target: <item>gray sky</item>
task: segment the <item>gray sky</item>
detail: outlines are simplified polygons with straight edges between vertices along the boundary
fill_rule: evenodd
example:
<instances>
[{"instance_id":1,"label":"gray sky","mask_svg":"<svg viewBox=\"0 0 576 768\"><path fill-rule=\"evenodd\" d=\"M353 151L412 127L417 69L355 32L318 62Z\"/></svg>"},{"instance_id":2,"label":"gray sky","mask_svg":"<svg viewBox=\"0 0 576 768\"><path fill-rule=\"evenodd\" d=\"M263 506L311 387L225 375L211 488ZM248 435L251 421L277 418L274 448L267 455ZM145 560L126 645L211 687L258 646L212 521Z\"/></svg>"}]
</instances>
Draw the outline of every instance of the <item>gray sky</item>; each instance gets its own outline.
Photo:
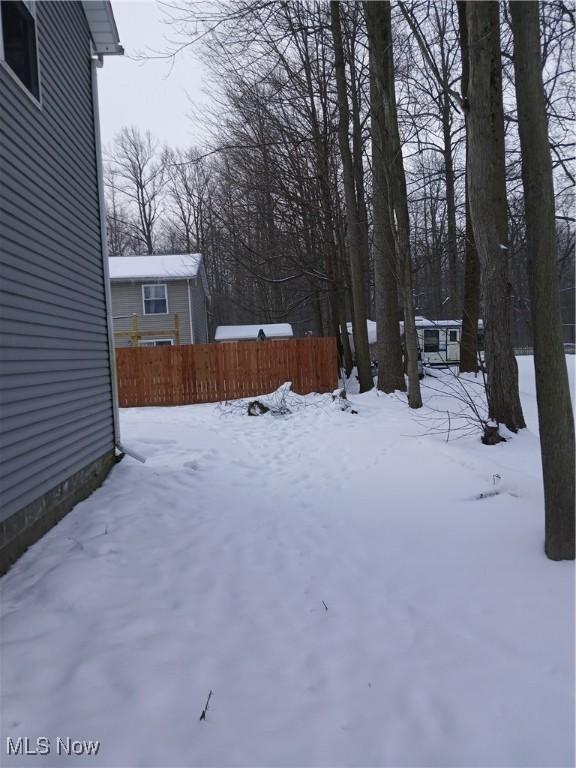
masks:
<instances>
[{"instance_id":1,"label":"gray sky","mask_svg":"<svg viewBox=\"0 0 576 768\"><path fill-rule=\"evenodd\" d=\"M189 51L181 52L172 68L170 62L165 60L139 61L129 58L141 52L166 49L170 28L162 22L163 16L159 6L152 0L113 0L112 4L121 42L125 50L124 57L105 57L104 66L98 73L99 98L102 141L105 146L110 144L115 133L126 125L134 125L143 130L148 129L162 141L174 146L187 146L191 144L202 144L205 134L198 116L191 119L192 113L199 111L192 105L201 106L209 101L203 90L205 86L205 72L196 57Z\"/></svg>"}]
</instances>

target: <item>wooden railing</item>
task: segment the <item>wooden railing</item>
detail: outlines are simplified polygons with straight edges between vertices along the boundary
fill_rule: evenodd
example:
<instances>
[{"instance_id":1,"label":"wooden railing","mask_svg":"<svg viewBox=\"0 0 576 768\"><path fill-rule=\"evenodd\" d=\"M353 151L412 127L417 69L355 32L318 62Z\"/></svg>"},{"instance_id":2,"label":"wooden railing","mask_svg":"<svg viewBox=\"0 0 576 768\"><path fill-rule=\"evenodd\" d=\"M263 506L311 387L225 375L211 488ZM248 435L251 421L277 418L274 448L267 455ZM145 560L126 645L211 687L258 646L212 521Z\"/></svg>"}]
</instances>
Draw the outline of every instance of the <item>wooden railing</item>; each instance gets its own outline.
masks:
<instances>
[{"instance_id":1,"label":"wooden railing","mask_svg":"<svg viewBox=\"0 0 576 768\"><path fill-rule=\"evenodd\" d=\"M151 338L173 338L175 346L180 344L180 326L177 312L173 317L173 325L165 330L145 330L140 327L140 317L136 314L131 315L131 329L127 331L115 331L114 336L119 339L126 338L130 339L132 347L138 347L142 339ZM169 322L169 317L167 317L165 322Z\"/></svg>"},{"instance_id":2,"label":"wooden railing","mask_svg":"<svg viewBox=\"0 0 576 768\"><path fill-rule=\"evenodd\" d=\"M163 406L222 401L254 396L273 391L286 381L291 381L293 390L301 395L313 392L330 392L338 386L338 369L336 340L332 338L307 338L282 341L261 341L198 345L166 346L151 348L120 348L116 350L117 374L120 407L159 405Z\"/></svg>"}]
</instances>

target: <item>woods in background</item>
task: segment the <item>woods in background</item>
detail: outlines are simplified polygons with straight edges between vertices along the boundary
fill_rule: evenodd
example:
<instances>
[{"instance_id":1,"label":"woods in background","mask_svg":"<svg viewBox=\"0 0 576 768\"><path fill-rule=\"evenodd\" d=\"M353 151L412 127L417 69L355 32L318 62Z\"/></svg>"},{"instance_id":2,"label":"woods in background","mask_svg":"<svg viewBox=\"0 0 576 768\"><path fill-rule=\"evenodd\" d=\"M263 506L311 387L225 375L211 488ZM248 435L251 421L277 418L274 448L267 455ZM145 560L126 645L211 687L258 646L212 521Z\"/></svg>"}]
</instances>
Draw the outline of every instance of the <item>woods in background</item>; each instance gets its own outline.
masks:
<instances>
[{"instance_id":1,"label":"woods in background","mask_svg":"<svg viewBox=\"0 0 576 768\"><path fill-rule=\"evenodd\" d=\"M109 150L108 183L110 251L116 253L201 250L205 254L213 300L212 323L247 321L257 315L264 321L287 320L301 333L333 334L354 316L352 264L342 157L338 134L340 119L330 3L255 2L225 4L171 3L183 42L212 29L196 44L212 74L211 90L217 95L217 114L204 118L212 124L211 147L165 148L143 130L128 127ZM466 225L466 137L460 26L456 3L419 0L390 6L395 68L394 83L409 215L412 299L416 313L433 318L462 319L471 231ZM572 208L574 176L571 155L573 14L564 2L552 2L539 5L546 102L555 186L557 259L562 289L572 285L574 235ZM368 39L364 5L345 2L339 9L348 105L347 126L358 221L364 303L368 317L375 320L374 209L374 186ZM530 304L511 35L508 7L500 4L508 229L508 251L512 336L515 345L531 345ZM563 323L571 323L572 290L562 292Z\"/></svg>"},{"instance_id":2,"label":"woods in background","mask_svg":"<svg viewBox=\"0 0 576 768\"><path fill-rule=\"evenodd\" d=\"M339 336L348 374L356 363L361 392L373 387L366 319L377 320L380 390L406 389L404 373L408 373L408 403L415 408L421 407L415 315L463 320L461 371L477 371L477 319L484 319L487 397L490 419L515 431L525 426L520 400L514 346L536 346L539 408L560 419L571 413L562 342L574 342L574 173L571 128L574 118L574 7L562 0L542 3L455 2L451 0L353 3L244 0L231 3L166 2L166 12L183 45L194 44L210 72L217 107L211 117L211 147L164 148L145 131L127 126L110 149L107 169L109 253L203 252L211 290L211 324L291 321L297 333ZM353 324L354 360L346 324ZM530 134L530 124L538 125L538 142ZM538 87L538 104L530 97ZM540 184L544 209L539 211Z\"/></svg>"}]
</instances>

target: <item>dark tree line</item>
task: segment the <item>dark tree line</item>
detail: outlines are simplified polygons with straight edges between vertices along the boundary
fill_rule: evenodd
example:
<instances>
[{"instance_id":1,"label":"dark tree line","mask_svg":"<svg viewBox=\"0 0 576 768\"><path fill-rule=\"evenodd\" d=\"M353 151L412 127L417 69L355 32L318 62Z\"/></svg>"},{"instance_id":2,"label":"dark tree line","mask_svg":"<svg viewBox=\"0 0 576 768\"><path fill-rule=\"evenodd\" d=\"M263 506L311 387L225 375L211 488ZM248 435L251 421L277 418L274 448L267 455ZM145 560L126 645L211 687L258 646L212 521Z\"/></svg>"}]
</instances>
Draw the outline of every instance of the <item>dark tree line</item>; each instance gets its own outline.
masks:
<instances>
[{"instance_id":1,"label":"dark tree line","mask_svg":"<svg viewBox=\"0 0 576 768\"><path fill-rule=\"evenodd\" d=\"M230 3L167 2L167 12L184 46L194 44L210 70L216 107L205 119L212 125L211 147L163 148L146 132L126 127L110 150L107 174L110 253L203 252L212 296L211 323L291 321L297 332L339 336L348 372L355 361L362 391L372 387L366 319L376 319L378 333L379 388L386 392L407 388L410 407L421 406L414 314L463 320L461 371L477 371L477 319L484 319L489 417L515 431L524 427L513 346L534 344L547 509L547 553L552 557L574 556L566 542L573 527L573 428L561 436L568 448L563 458L553 449L551 432L560 422L573 424L561 341L573 341L574 168L572 159L574 7L566 2L462 2L421 0L359 3L240 0ZM354 347L353 355L346 326L351 322Z\"/></svg>"}]
</instances>

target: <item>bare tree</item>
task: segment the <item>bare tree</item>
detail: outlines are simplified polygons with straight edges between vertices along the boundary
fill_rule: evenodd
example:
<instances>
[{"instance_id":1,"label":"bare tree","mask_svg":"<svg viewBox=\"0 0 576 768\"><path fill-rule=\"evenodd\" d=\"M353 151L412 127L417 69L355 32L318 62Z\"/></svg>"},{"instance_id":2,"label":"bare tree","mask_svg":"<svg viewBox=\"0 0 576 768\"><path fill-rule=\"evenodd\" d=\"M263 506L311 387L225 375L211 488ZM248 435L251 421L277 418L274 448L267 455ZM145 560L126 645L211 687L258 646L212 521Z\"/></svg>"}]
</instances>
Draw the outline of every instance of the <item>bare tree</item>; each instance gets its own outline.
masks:
<instances>
[{"instance_id":1,"label":"bare tree","mask_svg":"<svg viewBox=\"0 0 576 768\"><path fill-rule=\"evenodd\" d=\"M472 224L468 194L466 192L465 211L465 263L462 326L460 350L460 372L476 372L478 368L478 322L480 314L480 268ZM463 103L467 104L469 81L469 58L465 0L458 0L457 5L458 10L462 68L461 91ZM469 142L467 138L466 143L466 174L468 174L469 160Z\"/></svg>"},{"instance_id":2,"label":"bare tree","mask_svg":"<svg viewBox=\"0 0 576 768\"><path fill-rule=\"evenodd\" d=\"M370 48L372 164L373 243L374 261L375 296L378 348L378 389L388 393L406 388L403 369L399 324L398 287L395 264L395 246L390 217L390 205L386 175L385 144L385 111L383 78L385 74L386 56L386 39L382 34L385 27L382 21L383 4L367 2L365 6Z\"/></svg>"},{"instance_id":3,"label":"bare tree","mask_svg":"<svg viewBox=\"0 0 576 768\"><path fill-rule=\"evenodd\" d=\"M385 174L388 191L390 226L393 234L396 257L396 270L401 298L404 321L404 343L408 376L408 402L411 408L420 408L422 403L418 371L418 344L413 303L412 286L410 238L410 227L406 184L397 114L394 69L391 14L389 1L378 4L381 12L378 24L380 31L380 42L379 49L383 54L377 61L381 72L379 80L381 84L382 112L384 117L382 142Z\"/></svg>"},{"instance_id":4,"label":"bare tree","mask_svg":"<svg viewBox=\"0 0 576 768\"><path fill-rule=\"evenodd\" d=\"M134 222L118 188L116 174L112 168L108 167L105 171L104 179L106 196L106 218L108 245L110 256L123 256L129 251L134 251L136 245L131 234L134 230Z\"/></svg>"},{"instance_id":5,"label":"bare tree","mask_svg":"<svg viewBox=\"0 0 576 768\"><path fill-rule=\"evenodd\" d=\"M428 116L428 130L423 130L422 116L416 109L412 115L416 128L416 139L420 148L436 152L441 156L443 165L441 171L445 191L446 219L445 243L447 259L447 282L448 294L443 302L448 305L452 316L457 316L461 309L461 297L458 251L455 153L459 135L462 128L459 102L455 88L458 77L458 59L459 51L457 29L454 23L453 4L448 0L439 0L433 4L413 1L409 4L400 1L398 5L422 54L422 64L412 55L411 59L416 65L416 74L408 78L412 83L412 88L425 96L435 114ZM425 22L425 33L418 18L417 5L422 6Z\"/></svg>"},{"instance_id":6,"label":"bare tree","mask_svg":"<svg viewBox=\"0 0 576 768\"><path fill-rule=\"evenodd\" d=\"M110 161L118 188L133 209L132 234L135 239L142 243L145 251L151 255L154 251L155 227L159 216L164 184L164 160L158 153L157 143L148 131L143 134L135 127L122 129L115 139Z\"/></svg>"},{"instance_id":7,"label":"bare tree","mask_svg":"<svg viewBox=\"0 0 576 768\"><path fill-rule=\"evenodd\" d=\"M330 4L331 14L331 26L334 44L335 58L335 73L337 86L339 119L338 136L343 169L343 178L346 206L347 236L352 280L353 308L353 327L357 368L361 391L366 391L373 388L367 329L367 317L364 278L364 266L362 260L362 234L358 211L358 202L356 197L354 168L348 135L350 121L340 15L340 5L338 0L332 0Z\"/></svg>"},{"instance_id":8,"label":"bare tree","mask_svg":"<svg viewBox=\"0 0 576 768\"><path fill-rule=\"evenodd\" d=\"M559 286L555 255L556 241L554 185L546 116L546 104L543 84L538 11L538 2L512 2L510 8L514 41L514 58L519 130L522 152L522 173L525 203L529 275L531 295L535 372L546 512L545 551L551 560L575 559L575 443L573 415L562 338Z\"/></svg>"},{"instance_id":9,"label":"bare tree","mask_svg":"<svg viewBox=\"0 0 576 768\"><path fill-rule=\"evenodd\" d=\"M467 182L474 236L481 265L485 328L485 349L487 372L487 395L490 418L496 422L504 424L512 431L525 427L518 387L518 372L511 341L510 322L511 287L508 275L508 239L504 131L501 70L499 2L486 1L466 3L469 61L468 122L469 162Z\"/></svg>"},{"instance_id":10,"label":"bare tree","mask_svg":"<svg viewBox=\"0 0 576 768\"><path fill-rule=\"evenodd\" d=\"M200 153L196 149L191 148L185 151L166 150L164 157L166 185L166 195L169 208L169 214L174 226L180 237L183 249L189 254L194 250L203 251L203 237L205 201L207 196L208 178L203 162L198 159Z\"/></svg>"}]
</instances>

